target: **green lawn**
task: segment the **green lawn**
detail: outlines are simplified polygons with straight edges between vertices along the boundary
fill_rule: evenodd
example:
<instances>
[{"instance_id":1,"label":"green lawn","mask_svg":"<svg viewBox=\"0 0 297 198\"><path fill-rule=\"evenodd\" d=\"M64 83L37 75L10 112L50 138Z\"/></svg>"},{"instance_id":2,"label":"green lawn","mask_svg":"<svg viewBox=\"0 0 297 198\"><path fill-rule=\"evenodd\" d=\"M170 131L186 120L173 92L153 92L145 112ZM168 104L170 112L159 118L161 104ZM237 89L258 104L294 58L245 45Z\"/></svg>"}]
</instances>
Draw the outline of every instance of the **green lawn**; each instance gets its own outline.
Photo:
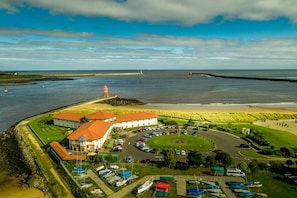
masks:
<instances>
[{"instance_id":1,"label":"green lawn","mask_svg":"<svg viewBox=\"0 0 297 198\"><path fill-rule=\"evenodd\" d=\"M239 152L245 156L253 158L259 158L260 159L267 158L267 156L263 155L260 154L253 150L249 150L251 151L241 151Z\"/></svg>"},{"instance_id":2,"label":"green lawn","mask_svg":"<svg viewBox=\"0 0 297 198\"><path fill-rule=\"evenodd\" d=\"M283 198L296 197L297 194L296 185L291 184L287 179L283 176L279 174L268 172L260 172L257 174L253 174L248 176L248 180L251 181L260 181L263 185L260 190L259 188L257 192L262 192L266 194L271 198Z\"/></svg>"},{"instance_id":3,"label":"green lawn","mask_svg":"<svg viewBox=\"0 0 297 198\"><path fill-rule=\"evenodd\" d=\"M200 137L188 135L181 135L176 134L172 135L165 135L152 138L148 139L148 140L146 144L151 148L153 148L163 150L174 148L184 150L194 150L202 152L212 150L214 147L214 143L209 139L203 138L205 137Z\"/></svg>"},{"instance_id":4,"label":"green lawn","mask_svg":"<svg viewBox=\"0 0 297 198\"><path fill-rule=\"evenodd\" d=\"M292 147L292 148L296 147L297 141L297 136L291 133L274 129L264 127L251 124L217 124L215 128L216 129L220 130L220 127L222 127L229 130L228 132L229 132L236 135L240 137L241 137L245 136L241 133L242 128L250 128L252 132L253 131L258 131L263 132L263 133L265 137L270 143L270 145L272 145L277 149L281 148L282 147Z\"/></svg>"},{"instance_id":5,"label":"green lawn","mask_svg":"<svg viewBox=\"0 0 297 198\"><path fill-rule=\"evenodd\" d=\"M61 127L53 125L52 119L51 115L47 114L48 115L45 115L36 119L32 120L29 124L34 131L41 139L45 144L49 144L50 142L55 141L61 142L62 140L66 138L68 129L64 127Z\"/></svg>"}]
</instances>

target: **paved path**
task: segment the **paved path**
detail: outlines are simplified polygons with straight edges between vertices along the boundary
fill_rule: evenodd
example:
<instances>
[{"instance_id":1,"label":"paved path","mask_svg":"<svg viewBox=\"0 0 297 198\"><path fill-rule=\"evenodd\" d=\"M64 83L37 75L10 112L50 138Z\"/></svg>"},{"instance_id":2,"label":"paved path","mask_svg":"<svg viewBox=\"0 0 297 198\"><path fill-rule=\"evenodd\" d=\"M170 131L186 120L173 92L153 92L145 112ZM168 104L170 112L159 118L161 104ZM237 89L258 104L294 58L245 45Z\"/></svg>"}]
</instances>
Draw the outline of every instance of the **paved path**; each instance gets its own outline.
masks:
<instances>
[{"instance_id":1,"label":"paved path","mask_svg":"<svg viewBox=\"0 0 297 198\"><path fill-rule=\"evenodd\" d=\"M114 193L114 191L113 191L107 186L105 184L99 177L99 176L95 174L92 170L88 169L87 172L87 173L90 177L101 189L106 195L110 195Z\"/></svg>"}]
</instances>

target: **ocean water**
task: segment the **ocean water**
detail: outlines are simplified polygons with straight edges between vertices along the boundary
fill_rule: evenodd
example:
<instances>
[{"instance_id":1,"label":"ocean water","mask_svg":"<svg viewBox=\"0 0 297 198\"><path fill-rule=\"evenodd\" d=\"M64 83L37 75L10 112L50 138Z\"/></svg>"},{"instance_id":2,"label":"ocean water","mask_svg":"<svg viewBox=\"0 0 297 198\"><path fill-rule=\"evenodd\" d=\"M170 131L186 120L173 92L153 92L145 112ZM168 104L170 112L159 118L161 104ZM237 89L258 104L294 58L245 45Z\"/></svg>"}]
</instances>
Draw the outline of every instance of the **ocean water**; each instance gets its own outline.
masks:
<instances>
[{"instance_id":1,"label":"ocean water","mask_svg":"<svg viewBox=\"0 0 297 198\"><path fill-rule=\"evenodd\" d=\"M6 86L8 89L8 93L0 92L0 133L1 133L15 123L27 117L34 115L67 105L100 97L102 96L103 86L107 85L110 93L126 98L134 98L150 104L205 104L218 103L239 104L262 103L296 103L297 95L297 83L290 82L262 81L257 80L237 79L219 78L194 75L188 75L190 71L183 70L155 71L143 71L144 75L134 76L103 76L73 77L75 80L47 81L42 81L32 84L12 86ZM297 70L212 70L210 71L191 71L192 72L202 72L223 75L276 78L289 79L297 79ZM130 71L31 71L19 73L78 73L125 72L132 72ZM0 86L1 91L6 87Z\"/></svg>"}]
</instances>

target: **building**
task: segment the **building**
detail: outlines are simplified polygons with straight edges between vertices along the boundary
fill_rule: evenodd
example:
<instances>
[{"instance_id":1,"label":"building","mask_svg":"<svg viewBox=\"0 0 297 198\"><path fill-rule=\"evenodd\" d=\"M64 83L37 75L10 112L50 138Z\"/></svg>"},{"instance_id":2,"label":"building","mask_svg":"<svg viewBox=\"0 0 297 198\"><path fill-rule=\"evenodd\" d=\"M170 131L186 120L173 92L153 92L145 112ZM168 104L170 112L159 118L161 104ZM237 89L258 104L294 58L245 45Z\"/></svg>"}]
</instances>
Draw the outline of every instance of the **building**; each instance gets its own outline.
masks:
<instances>
[{"instance_id":1,"label":"building","mask_svg":"<svg viewBox=\"0 0 297 198\"><path fill-rule=\"evenodd\" d=\"M143 112L140 112L136 113L132 113L117 115L116 118L116 122L113 126L118 127L124 129L138 127L148 126L157 124L157 116L155 113Z\"/></svg>"},{"instance_id":2,"label":"building","mask_svg":"<svg viewBox=\"0 0 297 198\"><path fill-rule=\"evenodd\" d=\"M85 118L84 120L85 116L86 115L82 114L69 112L62 112L64 113L60 113L53 116L53 121L54 125L71 128L74 129L79 128L84 122L88 122L87 121Z\"/></svg>"},{"instance_id":3,"label":"building","mask_svg":"<svg viewBox=\"0 0 297 198\"><path fill-rule=\"evenodd\" d=\"M55 125L67 127L76 129L67 137L69 141L69 146L72 150L79 151L90 152L94 152L101 148L108 137L114 128L121 128L123 129L146 126L155 125L158 123L157 116L155 113L141 112L116 115L112 113L108 112L98 112L87 115L72 113L60 113L54 116L53 117Z\"/></svg>"},{"instance_id":4,"label":"building","mask_svg":"<svg viewBox=\"0 0 297 198\"><path fill-rule=\"evenodd\" d=\"M112 123L102 121L98 120L94 120L96 121L86 123L77 129L67 137L69 141L69 147L73 150L87 152L92 152L96 151L100 148L101 148L107 138L112 131L113 126Z\"/></svg>"},{"instance_id":5,"label":"building","mask_svg":"<svg viewBox=\"0 0 297 198\"><path fill-rule=\"evenodd\" d=\"M56 160L60 162L65 160L68 161L81 160L85 160L86 158L86 156L84 155L73 155L69 154L65 148L59 143L55 141L54 141L50 143L51 151L52 155L54 156Z\"/></svg>"}]
</instances>

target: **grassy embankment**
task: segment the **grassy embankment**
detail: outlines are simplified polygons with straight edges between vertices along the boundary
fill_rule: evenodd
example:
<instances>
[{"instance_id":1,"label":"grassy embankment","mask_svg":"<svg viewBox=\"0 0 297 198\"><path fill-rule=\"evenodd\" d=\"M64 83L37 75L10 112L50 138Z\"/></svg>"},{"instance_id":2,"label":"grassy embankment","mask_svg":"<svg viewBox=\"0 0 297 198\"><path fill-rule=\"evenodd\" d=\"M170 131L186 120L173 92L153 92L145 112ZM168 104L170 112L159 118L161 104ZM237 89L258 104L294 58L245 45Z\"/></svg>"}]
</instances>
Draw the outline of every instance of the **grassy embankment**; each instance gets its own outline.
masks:
<instances>
[{"instance_id":1,"label":"grassy embankment","mask_svg":"<svg viewBox=\"0 0 297 198\"><path fill-rule=\"evenodd\" d=\"M53 168L53 163L51 159L48 155L45 154L44 150L40 149L43 144L38 140L40 139L34 139L30 138L31 134L27 133L31 130L26 125L25 127L27 128L21 127L18 128L19 133L20 133L27 145L30 145L31 150L37 162L43 173L46 177L48 182L49 182L51 190L57 198L58 197L66 197L66 193L64 188L60 185L60 182L57 182L56 178L54 176L52 171L54 167ZM35 143L37 142L38 144Z\"/></svg>"}]
</instances>

